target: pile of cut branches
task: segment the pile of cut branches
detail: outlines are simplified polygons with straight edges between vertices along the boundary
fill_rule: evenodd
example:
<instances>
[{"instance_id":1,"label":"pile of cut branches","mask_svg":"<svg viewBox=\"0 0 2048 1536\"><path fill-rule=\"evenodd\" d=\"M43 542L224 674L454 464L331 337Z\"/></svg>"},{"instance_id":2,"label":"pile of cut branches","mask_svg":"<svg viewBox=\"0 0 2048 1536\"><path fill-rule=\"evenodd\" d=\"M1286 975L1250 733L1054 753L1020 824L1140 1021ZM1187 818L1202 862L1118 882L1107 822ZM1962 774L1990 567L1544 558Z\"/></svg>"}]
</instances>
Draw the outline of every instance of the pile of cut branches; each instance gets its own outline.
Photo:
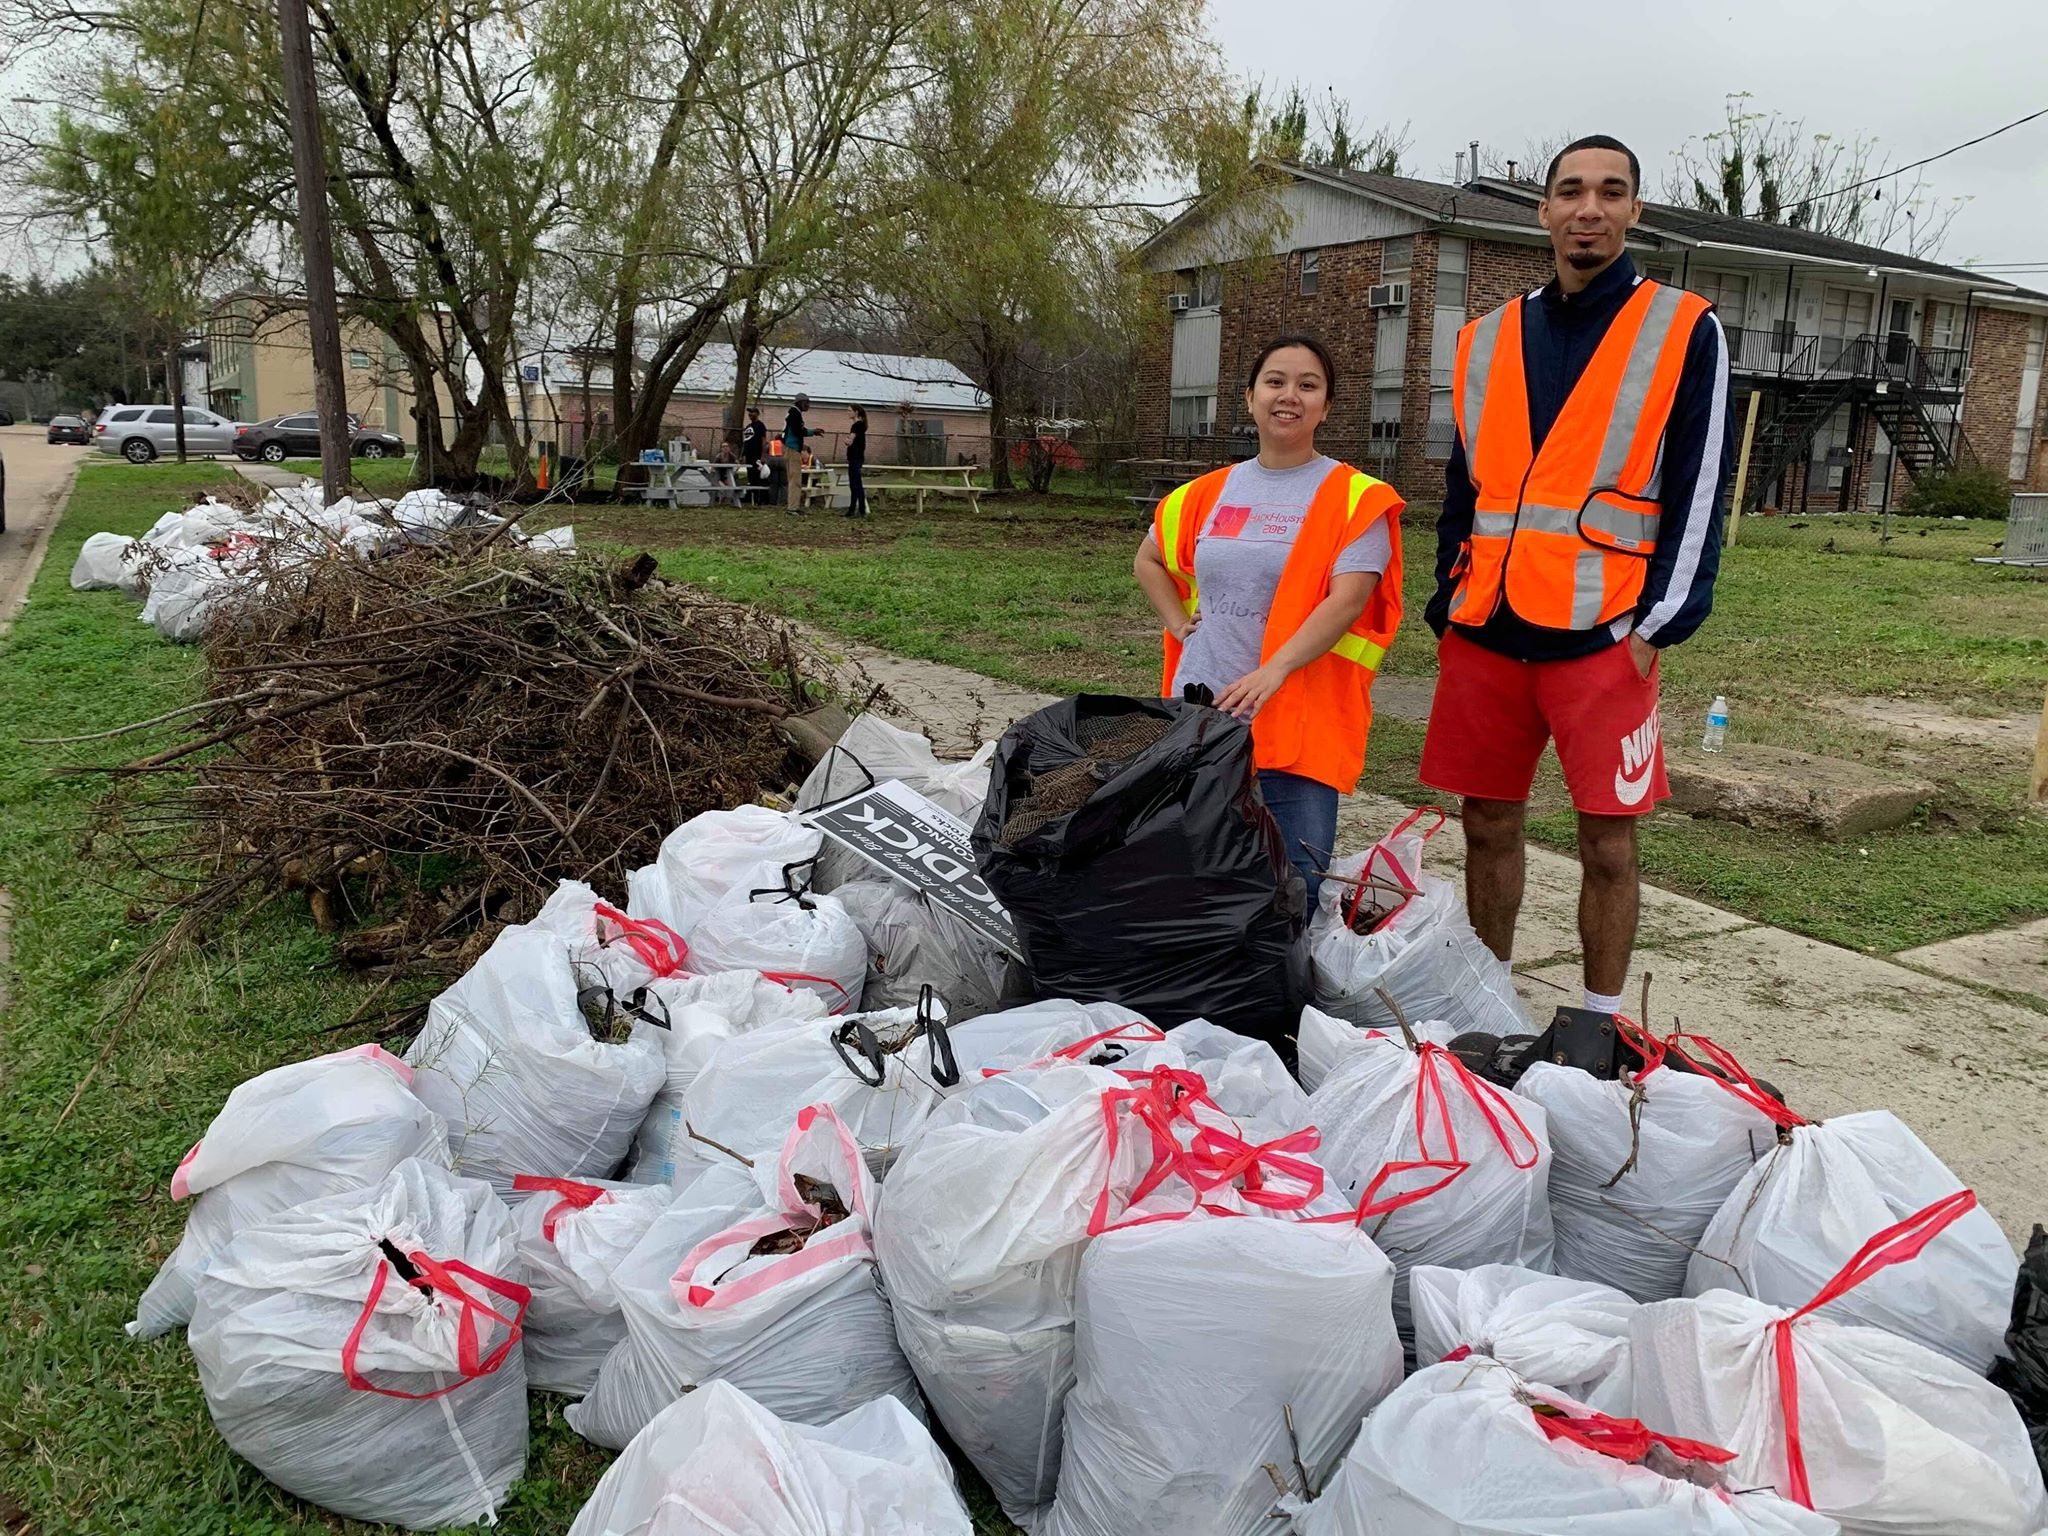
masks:
<instances>
[{"instance_id":1,"label":"pile of cut branches","mask_svg":"<svg viewBox=\"0 0 2048 1536\"><path fill-rule=\"evenodd\" d=\"M499 921L528 918L559 879L570 876L622 895L626 872L653 859L663 836L692 815L753 800L790 782L792 765L782 723L819 703L827 666L789 629L753 609L656 582L651 556L618 561L533 552L476 532L371 563L343 557L279 564L214 625L206 643L206 699L129 729L169 734L168 745L127 762L76 770L144 780L154 791L115 800L120 835L175 833L185 855L170 862L191 881L167 944L174 947L254 899L303 888L318 921L329 930L401 896L399 919L348 935L341 954L361 965L447 973L460 971Z\"/></svg>"}]
</instances>

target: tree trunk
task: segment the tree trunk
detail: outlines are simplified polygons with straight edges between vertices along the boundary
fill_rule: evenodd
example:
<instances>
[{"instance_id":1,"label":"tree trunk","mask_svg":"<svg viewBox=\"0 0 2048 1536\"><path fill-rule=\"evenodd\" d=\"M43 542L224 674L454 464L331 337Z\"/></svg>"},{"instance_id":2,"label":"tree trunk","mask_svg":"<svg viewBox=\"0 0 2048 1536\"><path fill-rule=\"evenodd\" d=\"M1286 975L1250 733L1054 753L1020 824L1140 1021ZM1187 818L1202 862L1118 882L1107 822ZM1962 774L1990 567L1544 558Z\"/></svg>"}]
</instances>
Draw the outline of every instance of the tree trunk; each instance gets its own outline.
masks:
<instances>
[{"instance_id":1,"label":"tree trunk","mask_svg":"<svg viewBox=\"0 0 2048 1536\"><path fill-rule=\"evenodd\" d=\"M724 436L726 445L736 461L745 426L746 411L751 398L751 376L760 341L756 301L748 299L735 338L735 376L732 397L724 416Z\"/></svg>"},{"instance_id":2,"label":"tree trunk","mask_svg":"<svg viewBox=\"0 0 2048 1536\"><path fill-rule=\"evenodd\" d=\"M1014 489L1009 460L1010 442L1008 417L1009 411L1009 369L1006 359L990 368L988 380L990 433L989 442L991 485L995 492L1008 492Z\"/></svg>"},{"instance_id":3,"label":"tree trunk","mask_svg":"<svg viewBox=\"0 0 2048 1536\"><path fill-rule=\"evenodd\" d=\"M332 505L348 494L353 444L348 421L322 128L312 52L311 25L306 0L279 0L280 64L284 80L294 164L300 243L304 258L307 317L321 449L323 504Z\"/></svg>"}]
</instances>

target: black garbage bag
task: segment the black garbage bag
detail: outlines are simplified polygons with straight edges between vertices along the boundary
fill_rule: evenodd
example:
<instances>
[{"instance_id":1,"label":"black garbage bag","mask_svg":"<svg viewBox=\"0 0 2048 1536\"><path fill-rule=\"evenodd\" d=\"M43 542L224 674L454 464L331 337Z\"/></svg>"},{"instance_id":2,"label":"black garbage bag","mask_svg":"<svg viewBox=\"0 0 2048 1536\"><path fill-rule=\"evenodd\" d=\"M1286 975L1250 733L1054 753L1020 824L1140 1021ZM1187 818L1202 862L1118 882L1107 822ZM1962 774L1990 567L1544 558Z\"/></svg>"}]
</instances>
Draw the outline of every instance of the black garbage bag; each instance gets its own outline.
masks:
<instances>
[{"instance_id":1,"label":"black garbage bag","mask_svg":"<svg viewBox=\"0 0 2048 1536\"><path fill-rule=\"evenodd\" d=\"M2005 1354L1993 1363L1989 1379L2011 1396L2027 1428L2037 1459L2048 1476L2048 1231L2036 1223L2017 1278L2011 1321L2005 1336Z\"/></svg>"},{"instance_id":2,"label":"black garbage bag","mask_svg":"<svg viewBox=\"0 0 2048 1536\"><path fill-rule=\"evenodd\" d=\"M1165 1028L1198 1017L1275 1044L1291 1059L1293 1033L1308 992L1305 888L1285 855L1281 834L1259 791L1247 724L1202 704L1081 694L1048 707L1014 725L999 744L989 794L972 841L982 876L1014 921L1036 995L1123 1003Z\"/></svg>"}]
</instances>

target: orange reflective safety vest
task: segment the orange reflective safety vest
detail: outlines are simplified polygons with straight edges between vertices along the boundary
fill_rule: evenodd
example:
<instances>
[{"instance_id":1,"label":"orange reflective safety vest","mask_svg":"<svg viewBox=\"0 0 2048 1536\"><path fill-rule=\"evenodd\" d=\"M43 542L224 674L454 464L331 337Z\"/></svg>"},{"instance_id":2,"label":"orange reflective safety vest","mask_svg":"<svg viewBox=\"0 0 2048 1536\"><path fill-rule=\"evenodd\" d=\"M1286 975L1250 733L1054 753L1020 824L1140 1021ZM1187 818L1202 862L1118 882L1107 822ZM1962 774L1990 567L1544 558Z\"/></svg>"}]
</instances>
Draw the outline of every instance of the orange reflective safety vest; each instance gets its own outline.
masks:
<instances>
[{"instance_id":1,"label":"orange reflective safety vest","mask_svg":"<svg viewBox=\"0 0 2048 1536\"><path fill-rule=\"evenodd\" d=\"M1264 632L1260 658L1270 660L1328 595L1337 554L1377 519L1387 518L1391 558L1361 616L1327 653L1296 670L1252 721L1256 766L1300 775L1350 793L1362 772L1371 720L1370 687L1402 614L1401 499L1391 486L1340 463L1318 487L1282 572ZM1161 500L1155 512L1153 535L1187 613L1195 614L1200 599L1195 576L1195 542L1220 497L1230 470L1225 466L1177 488ZM1183 647L1171 634L1165 636L1161 695L1171 694Z\"/></svg>"},{"instance_id":2,"label":"orange reflective safety vest","mask_svg":"<svg viewBox=\"0 0 2048 1536\"><path fill-rule=\"evenodd\" d=\"M780 436L770 438L768 444L769 455L774 458L780 458L784 456L785 446Z\"/></svg>"},{"instance_id":3,"label":"orange reflective safety vest","mask_svg":"<svg viewBox=\"0 0 2048 1536\"><path fill-rule=\"evenodd\" d=\"M1518 298L1464 327L1458 338L1452 402L1477 500L1471 537L1460 557L1449 619L1458 625L1483 626L1504 600L1513 613L1536 627L1586 631L1631 611L1638 602L1659 531L1662 445L1691 332L1709 303L1691 292L1643 280L1617 315L1561 409L1539 452L1532 447L1522 341L1524 299Z\"/></svg>"}]
</instances>

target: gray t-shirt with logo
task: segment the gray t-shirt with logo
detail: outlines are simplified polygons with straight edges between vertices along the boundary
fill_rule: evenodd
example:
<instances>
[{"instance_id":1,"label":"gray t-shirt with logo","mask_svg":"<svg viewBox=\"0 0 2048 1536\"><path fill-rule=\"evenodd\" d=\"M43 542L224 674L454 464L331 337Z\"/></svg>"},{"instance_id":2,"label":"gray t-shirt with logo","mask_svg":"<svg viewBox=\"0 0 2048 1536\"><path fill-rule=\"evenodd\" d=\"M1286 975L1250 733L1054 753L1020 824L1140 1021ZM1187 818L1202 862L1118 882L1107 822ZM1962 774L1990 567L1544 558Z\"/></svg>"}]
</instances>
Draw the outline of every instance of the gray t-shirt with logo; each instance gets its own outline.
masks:
<instances>
[{"instance_id":1,"label":"gray t-shirt with logo","mask_svg":"<svg viewBox=\"0 0 2048 1536\"><path fill-rule=\"evenodd\" d=\"M1208 521L1198 533L1195 554L1199 625L1188 638L1173 685L1175 697L1188 685L1205 684L1217 693L1258 667L1268 619L1282 573L1316 492L1336 462L1320 455L1303 466L1271 471L1252 458L1233 467ZM1385 573L1393 548L1386 519L1380 518L1336 556L1335 573Z\"/></svg>"}]
</instances>

